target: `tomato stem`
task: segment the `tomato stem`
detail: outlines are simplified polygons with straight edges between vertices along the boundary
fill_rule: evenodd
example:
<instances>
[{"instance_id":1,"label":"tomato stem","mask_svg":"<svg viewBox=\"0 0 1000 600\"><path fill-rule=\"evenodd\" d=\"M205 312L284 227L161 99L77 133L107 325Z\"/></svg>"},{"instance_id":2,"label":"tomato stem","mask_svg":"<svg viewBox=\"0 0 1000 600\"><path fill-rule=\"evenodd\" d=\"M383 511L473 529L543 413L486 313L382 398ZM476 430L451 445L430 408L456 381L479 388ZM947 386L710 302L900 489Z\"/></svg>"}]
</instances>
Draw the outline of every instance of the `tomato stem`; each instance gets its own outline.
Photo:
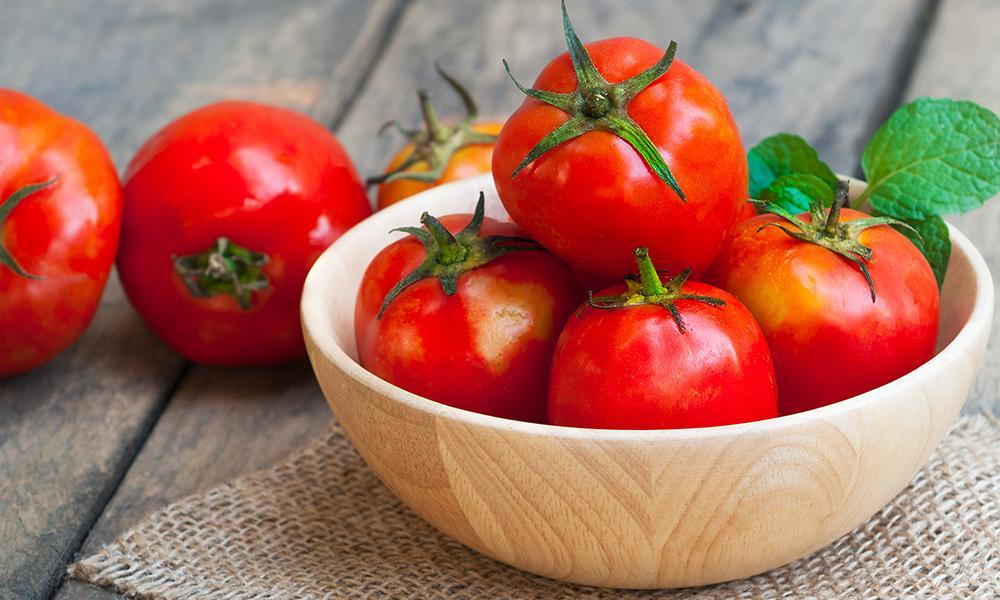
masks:
<instances>
[{"instance_id":1,"label":"tomato stem","mask_svg":"<svg viewBox=\"0 0 1000 600\"><path fill-rule=\"evenodd\" d=\"M0 206L0 264L5 266L19 276L28 279L37 280L43 278L30 274L24 270L15 258L3 244L3 232L5 223L15 208L26 198L56 183L58 175L49 180L44 182L26 185L13 192Z\"/></svg>"},{"instance_id":2,"label":"tomato stem","mask_svg":"<svg viewBox=\"0 0 1000 600\"><path fill-rule=\"evenodd\" d=\"M658 305L668 310L680 333L686 333L686 326L676 305L677 300L692 300L718 307L726 305L724 300L710 296L685 293L683 287L690 275L690 269L686 269L674 277L664 286L646 248L640 247L634 250L640 277L630 276L625 277L626 289L622 294L596 297L590 291L588 301L581 310L588 306L598 309L607 310L646 305Z\"/></svg>"},{"instance_id":3,"label":"tomato stem","mask_svg":"<svg viewBox=\"0 0 1000 600\"><path fill-rule=\"evenodd\" d=\"M591 131L599 130L610 132L630 144L652 172L675 192L681 201L685 201L685 195L659 150L646 133L628 114L628 106L635 97L667 72L673 62L677 45L672 41L659 61L646 70L623 82L615 84L609 83L597 69L584 45L575 33L563 0L562 9L564 31L571 61L577 78L577 89L569 93L560 93L525 87L514 77L506 60L502 63L515 86L526 95L553 106L567 113L570 119L543 138L533 147L514 170L511 177L515 177L525 168L553 148Z\"/></svg>"},{"instance_id":4,"label":"tomato stem","mask_svg":"<svg viewBox=\"0 0 1000 600\"><path fill-rule=\"evenodd\" d=\"M452 234L434 217L425 212L419 220L424 227L402 227L392 230L410 234L422 243L426 252L426 258L420 265L397 282L386 296L376 318L381 318L388 307L406 288L423 279L437 278L445 295L451 295L457 293L457 281L461 274L485 265L508 253L518 251L540 251L545 249L529 238L514 236L479 236L485 217L485 195L480 192L475 210L468 224L456 234Z\"/></svg>"},{"instance_id":5,"label":"tomato stem","mask_svg":"<svg viewBox=\"0 0 1000 600\"><path fill-rule=\"evenodd\" d=\"M655 296L663 294L667 291L663 286L660 278L649 256L647 248L642 247L635 249L635 255L637 262L643 294L646 296Z\"/></svg>"},{"instance_id":6,"label":"tomato stem","mask_svg":"<svg viewBox=\"0 0 1000 600\"><path fill-rule=\"evenodd\" d=\"M439 118L426 90L418 90L419 103L424 122L422 129L406 129L394 120L386 122L380 130L380 134L390 127L394 127L413 144L413 150L399 166L381 175L369 177L366 181L367 185L381 184L404 179L432 183L440 179L455 153L466 147L474 145L492 145L496 140L496 135L473 130L474 123L478 115L478 107L466 88L436 64L436 71L461 98L466 114L458 125L448 126ZM410 171L419 164L425 164L427 168L421 171Z\"/></svg>"},{"instance_id":7,"label":"tomato stem","mask_svg":"<svg viewBox=\"0 0 1000 600\"><path fill-rule=\"evenodd\" d=\"M182 280L191 295L196 298L207 298L221 294L231 296L243 311L252 308L253 292L265 289L269 286L269 281L262 269L270 261L267 254L253 251L234 243L225 237L218 237L210 249L197 253L181 256L171 256L175 272Z\"/></svg>"}]
</instances>

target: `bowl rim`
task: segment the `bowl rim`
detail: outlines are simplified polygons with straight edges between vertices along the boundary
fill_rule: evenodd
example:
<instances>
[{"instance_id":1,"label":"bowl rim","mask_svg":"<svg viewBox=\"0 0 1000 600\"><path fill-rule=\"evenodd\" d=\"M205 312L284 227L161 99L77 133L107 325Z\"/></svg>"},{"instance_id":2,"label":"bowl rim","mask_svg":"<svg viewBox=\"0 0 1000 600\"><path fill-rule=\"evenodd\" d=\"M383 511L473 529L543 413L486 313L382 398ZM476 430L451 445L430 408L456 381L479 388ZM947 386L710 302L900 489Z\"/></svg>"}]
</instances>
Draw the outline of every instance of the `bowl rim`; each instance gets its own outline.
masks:
<instances>
[{"instance_id":1,"label":"bowl rim","mask_svg":"<svg viewBox=\"0 0 1000 600\"><path fill-rule=\"evenodd\" d=\"M798 413L749 422L697 428L640 430L581 428L521 421L483 414L447 405L407 391L367 371L334 340L319 292L325 287L319 280L327 265L341 249L364 238L373 230L384 232L391 228L378 224L415 204L426 202L431 196L469 194L494 187L492 175L484 175L445 184L417 194L374 214L349 230L325 250L309 271L303 289L301 304L301 317L303 333L326 359L350 378L384 396L420 412L474 426L541 436L610 441L647 441L667 438L683 440L766 432L795 426L803 422L832 418L861 409L877 401L889 392L914 383L972 343L977 331L990 325L993 311L994 291L991 273L982 255L967 237L951 224L947 223L954 251L962 252L970 262L976 285L976 296L971 314L953 339L931 359L905 375L870 391L835 403ZM863 183L852 178L852 182Z\"/></svg>"}]
</instances>

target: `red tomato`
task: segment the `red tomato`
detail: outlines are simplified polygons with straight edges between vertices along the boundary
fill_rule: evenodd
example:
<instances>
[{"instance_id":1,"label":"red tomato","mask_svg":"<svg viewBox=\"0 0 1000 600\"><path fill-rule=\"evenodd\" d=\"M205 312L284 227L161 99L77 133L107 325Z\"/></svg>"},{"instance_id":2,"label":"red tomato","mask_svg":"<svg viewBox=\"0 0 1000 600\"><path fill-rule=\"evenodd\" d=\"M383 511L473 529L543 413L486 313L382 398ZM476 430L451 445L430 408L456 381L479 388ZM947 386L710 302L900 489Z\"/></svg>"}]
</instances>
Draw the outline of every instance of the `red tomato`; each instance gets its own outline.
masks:
<instances>
[{"instance_id":1,"label":"red tomato","mask_svg":"<svg viewBox=\"0 0 1000 600\"><path fill-rule=\"evenodd\" d=\"M550 423L557 425L617 429L658 429L699 427L739 423L777 416L777 395L770 354L761 331L746 308L737 299L721 289L687 279L687 270L663 286L643 248L636 250L642 281L627 280L627 286L610 287L584 305L576 318L570 318L559 338L552 365L548 403Z\"/></svg>"},{"instance_id":2,"label":"red tomato","mask_svg":"<svg viewBox=\"0 0 1000 600\"><path fill-rule=\"evenodd\" d=\"M108 278L118 244L121 215L121 191L114 165L100 140L87 127L18 92L0 89L0 377L29 370L48 361L80 336L92 320Z\"/></svg>"},{"instance_id":3,"label":"red tomato","mask_svg":"<svg viewBox=\"0 0 1000 600\"><path fill-rule=\"evenodd\" d=\"M523 247L523 233L515 224L485 219L481 229L474 224L463 230L473 216L466 214L422 219L435 238L416 228L406 229L425 239L419 240L411 235L386 247L372 260L363 277L356 306L355 329L360 363L369 371L406 390L455 407L506 418L540 422L545 420L547 373L558 332L581 296L569 267L532 243L533 250L497 252L497 239ZM469 256L444 266L446 253ZM415 282L395 293L404 277ZM431 271L441 272L441 281Z\"/></svg>"},{"instance_id":4,"label":"red tomato","mask_svg":"<svg viewBox=\"0 0 1000 600\"><path fill-rule=\"evenodd\" d=\"M348 155L330 132L305 116L280 108L244 102L225 102L201 108L169 124L141 148L126 173L124 223L121 251L118 262L121 279L130 300L149 325L170 347L191 360L213 364L258 364L284 362L305 354L299 323L299 299L305 275L320 253L346 230L370 214L370 205Z\"/></svg>"},{"instance_id":5,"label":"red tomato","mask_svg":"<svg viewBox=\"0 0 1000 600\"><path fill-rule=\"evenodd\" d=\"M648 246L663 268L674 271L690 267L696 274L709 267L748 196L748 166L737 127L722 95L705 77L680 60L657 62L672 55L673 43L667 53L652 44L633 38L616 38L571 47L578 59L562 53L544 68L522 106L509 118L498 138L493 154L493 174L499 194L512 218L542 244L578 268L612 279L632 269L632 251L636 245ZM639 75L656 64L655 80ZM567 21L567 34L578 43ZM575 68L587 78L580 84Z\"/></svg>"},{"instance_id":6,"label":"red tomato","mask_svg":"<svg viewBox=\"0 0 1000 600\"><path fill-rule=\"evenodd\" d=\"M771 224L778 224L797 234L818 220L807 213L798 216L802 228L776 215L760 215L738 225L712 270L712 279L738 297L756 317L771 348L778 382L781 413L792 413L827 405L876 388L911 371L933 356L939 320L939 292L933 272L923 255L906 237L885 224L862 229L867 214L845 208L839 215L840 231L854 248L851 261L826 247L794 238ZM861 269L862 263L867 268L874 286L870 288ZM865 247L872 255L867 261L859 256Z\"/></svg>"}]
</instances>

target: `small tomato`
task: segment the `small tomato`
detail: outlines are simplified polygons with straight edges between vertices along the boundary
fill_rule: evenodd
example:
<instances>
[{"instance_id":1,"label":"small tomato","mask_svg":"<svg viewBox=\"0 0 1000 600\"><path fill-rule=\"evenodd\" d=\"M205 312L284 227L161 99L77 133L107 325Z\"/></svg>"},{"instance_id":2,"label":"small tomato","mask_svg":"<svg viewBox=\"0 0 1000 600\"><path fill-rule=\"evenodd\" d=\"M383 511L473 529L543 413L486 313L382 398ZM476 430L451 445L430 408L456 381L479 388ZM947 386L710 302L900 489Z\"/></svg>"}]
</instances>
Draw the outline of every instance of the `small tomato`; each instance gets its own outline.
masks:
<instances>
[{"instance_id":1,"label":"small tomato","mask_svg":"<svg viewBox=\"0 0 1000 600\"><path fill-rule=\"evenodd\" d=\"M552 365L548 402L550 424L567 426L621 429L660 429L714 426L770 418L777 415L777 395L771 359L764 337L749 311L735 298L723 290L687 279L687 270L663 285L644 247L635 251L641 278L626 278L626 285L609 288L583 306L576 318L571 317L559 338Z\"/></svg>"}]
</instances>

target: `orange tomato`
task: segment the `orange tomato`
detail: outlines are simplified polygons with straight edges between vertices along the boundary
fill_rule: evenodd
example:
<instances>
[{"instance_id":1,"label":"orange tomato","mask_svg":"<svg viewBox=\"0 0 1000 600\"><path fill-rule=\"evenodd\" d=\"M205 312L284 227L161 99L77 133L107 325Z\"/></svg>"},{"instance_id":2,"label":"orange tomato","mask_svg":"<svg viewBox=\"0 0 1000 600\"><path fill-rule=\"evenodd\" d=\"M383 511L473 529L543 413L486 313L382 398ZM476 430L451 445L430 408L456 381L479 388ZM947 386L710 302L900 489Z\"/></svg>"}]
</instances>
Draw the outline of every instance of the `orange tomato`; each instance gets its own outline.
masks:
<instances>
[{"instance_id":1,"label":"orange tomato","mask_svg":"<svg viewBox=\"0 0 1000 600\"><path fill-rule=\"evenodd\" d=\"M415 194L444 183L490 172L492 159L493 143L484 143L465 146L454 153L445 168L440 178L431 183L410 179L397 179L379 185L377 196L377 209L382 209ZM396 154L387 165L385 171L390 172L394 171L410 157L416 147L413 143L409 143ZM470 126L471 130L479 133L496 136L502 127L502 123L494 122L481 122ZM411 166L405 172L412 173L427 172L428 164L422 161Z\"/></svg>"}]
</instances>

